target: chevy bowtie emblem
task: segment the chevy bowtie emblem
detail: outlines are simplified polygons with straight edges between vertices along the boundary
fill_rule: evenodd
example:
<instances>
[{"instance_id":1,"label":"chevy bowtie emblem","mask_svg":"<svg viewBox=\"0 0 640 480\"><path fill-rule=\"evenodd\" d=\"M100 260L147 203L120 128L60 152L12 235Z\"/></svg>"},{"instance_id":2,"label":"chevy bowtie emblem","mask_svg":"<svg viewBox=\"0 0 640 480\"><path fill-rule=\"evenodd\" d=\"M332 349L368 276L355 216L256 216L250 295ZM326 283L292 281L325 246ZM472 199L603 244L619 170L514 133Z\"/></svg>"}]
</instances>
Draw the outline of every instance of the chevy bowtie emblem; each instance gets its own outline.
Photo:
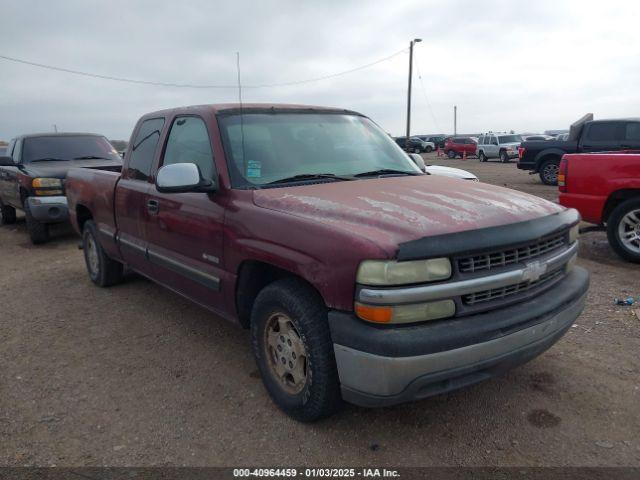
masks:
<instances>
[{"instance_id":1,"label":"chevy bowtie emblem","mask_svg":"<svg viewBox=\"0 0 640 480\"><path fill-rule=\"evenodd\" d=\"M527 263L523 271L522 278L523 281L532 282L537 281L547 270L547 264L537 261Z\"/></svg>"}]
</instances>

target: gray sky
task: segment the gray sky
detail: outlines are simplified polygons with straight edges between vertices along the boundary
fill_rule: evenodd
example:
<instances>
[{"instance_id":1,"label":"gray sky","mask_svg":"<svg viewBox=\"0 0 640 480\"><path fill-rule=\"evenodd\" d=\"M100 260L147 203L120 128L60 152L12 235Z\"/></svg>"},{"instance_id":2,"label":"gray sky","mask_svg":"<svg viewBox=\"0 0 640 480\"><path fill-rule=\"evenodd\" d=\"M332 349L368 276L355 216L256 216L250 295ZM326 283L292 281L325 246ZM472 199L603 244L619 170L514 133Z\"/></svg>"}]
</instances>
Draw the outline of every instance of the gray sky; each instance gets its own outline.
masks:
<instances>
[{"instance_id":1,"label":"gray sky","mask_svg":"<svg viewBox=\"0 0 640 480\"><path fill-rule=\"evenodd\" d=\"M640 116L640 35L638 31L640 1L445 1L350 1L346 0L298 1L106 1L64 0L57 2L0 0L0 54L92 73L163 82L202 84L235 84L235 52L240 50L243 84L279 83L316 77L367 64L407 47L410 38L421 37L424 41L416 46L415 65L421 73L424 90L415 70L412 133L453 132L453 104L458 104L458 131L495 130L537 131L565 127L586 112L593 112L597 118ZM128 139L137 118L148 111L182 105L237 101L236 89L197 90L127 84L50 71L0 60L0 139L8 139L16 134L51 130L56 123L60 131L93 131L115 139ZM302 103L350 108L368 115L395 136L404 132L408 53L372 67L336 78L303 85L243 91L244 102Z\"/></svg>"}]
</instances>

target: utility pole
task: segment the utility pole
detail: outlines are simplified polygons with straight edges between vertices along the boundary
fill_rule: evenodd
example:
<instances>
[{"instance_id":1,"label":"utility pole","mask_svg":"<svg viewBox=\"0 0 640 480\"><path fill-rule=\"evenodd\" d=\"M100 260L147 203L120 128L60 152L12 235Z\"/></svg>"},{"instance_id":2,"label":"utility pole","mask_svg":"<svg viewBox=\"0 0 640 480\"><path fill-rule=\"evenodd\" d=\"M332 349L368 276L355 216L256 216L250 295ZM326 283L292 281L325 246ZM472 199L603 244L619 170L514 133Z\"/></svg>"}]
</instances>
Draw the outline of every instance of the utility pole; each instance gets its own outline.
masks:
<instances>
[{"instance_id":1,"label":"utility pole","mask_svg":"<svg viewBox=\"0 0 640 480\"><path fill-rule=\"evenodd\" d=\"M454 136L457 135L457 107L458 106L454 105Z\"/></svg>"},{"instance_id":2,"label":"utility pole","mask_svg":"<svg viewBox=\"0 0 640 480\"><path fill-rule=\"evenodd\" d=\"M54 130L54 132L58 133L56 132L58 132L57 125L55 124L53 124Z\"/></svg>"},{"instance_id":3,"label":"utility pole","mask_svg":"<svg viewBox=\"0 0 640 480\"><path fill-rule=\"evenodd\" d=\"M410 41L410 45L409 65L408 84L407 109L406 135L407 143L410 136L411 103L412 79L412 67L413 51L414 43L418 43L423 40L416 38Z\"/></svg>"}]
</instances>

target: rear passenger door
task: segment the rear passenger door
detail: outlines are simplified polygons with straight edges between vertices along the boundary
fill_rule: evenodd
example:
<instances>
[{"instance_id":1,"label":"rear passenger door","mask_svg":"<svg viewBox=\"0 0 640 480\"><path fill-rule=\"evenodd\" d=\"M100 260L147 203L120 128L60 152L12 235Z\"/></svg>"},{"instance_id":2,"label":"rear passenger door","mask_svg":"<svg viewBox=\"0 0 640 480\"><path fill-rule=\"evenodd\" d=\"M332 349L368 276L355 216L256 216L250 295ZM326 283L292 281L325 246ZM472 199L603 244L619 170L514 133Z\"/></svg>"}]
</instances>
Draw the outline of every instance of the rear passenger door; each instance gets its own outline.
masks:
<instances>
[{"instance_id":1,"label":"rear passenger door","mask_svg":"<svg viewBox=\"0 0 640 480\"><path fill-rule=\"evenodd\" d=\"M622 143L624 122L608 122L598 122L590 123L585 126L585 131L581 139L581 143L582 151L587 152L596 152L603 151L618 150L622 148Z\"/></svg>"},{"instance_id":2,"label":"rear passenger door","mask_svg":"<svg viewBox=\"0 0 640 480\"><path fill-rule=\"evenodd\" d=\"M497 143L498 145L497 137L494 135L490 135L487 137L485 137L485 150L487 157L492 158L497 157L498 153L498 148Z\"/></svg>"},{"instance_id":3,"label":"rear passenger door","mask_svg":"<svg viewBox=\"0 0 640 480\"><path fill-rule=\"evenodd\" d=\"M149 191L153 179L151 174L165 122L164 118L150 118L142 121L137 128L122 176L117 185L115 196L115 212L118 229L118 242L123 259L133 268L141 273L148 275L152 274L152 267L147 257L147 250L148 244L147 237L150 218Z\"/></svg>"},{"instance_id":4,"label":"rear passenger door","mask_svg":"<svg viewBox=\"0 0 640 480\"><path fill-rule=\"evenodd\" d=\"M149 198L157 203L157 209L149 225L149 257L154 266L154 277L161 283L210 308L223 310L221 293L224 208L220 203L220 192L160 193L153 185ZM193 115L176 116L172 122L158 167L178 163L193 163L198 166L203 178L217 180L217 174L207 125L202 117Z\"/></svg>"}]
</instances>

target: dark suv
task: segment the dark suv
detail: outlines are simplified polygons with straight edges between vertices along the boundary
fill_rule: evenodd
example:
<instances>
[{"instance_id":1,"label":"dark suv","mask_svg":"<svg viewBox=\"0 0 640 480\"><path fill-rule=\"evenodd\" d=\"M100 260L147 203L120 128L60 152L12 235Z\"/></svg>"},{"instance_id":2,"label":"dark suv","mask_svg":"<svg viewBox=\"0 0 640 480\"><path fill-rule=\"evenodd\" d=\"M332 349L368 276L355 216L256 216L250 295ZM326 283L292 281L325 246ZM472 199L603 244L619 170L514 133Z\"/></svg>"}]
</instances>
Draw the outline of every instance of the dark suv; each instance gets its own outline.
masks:
<instances>
[{"instance_id":1,"label":"dark suv","mask_svg":"<svg viewBox=\"0 0 640 480\"><path fill-rule=\"evenodd\" d=\"M408 143L405 137L396 137L394 140L402 149L409 152L418 153L429 152L433 151L434 147L433 143L424 141L418 137L410 137Z\"/></svg>"}]
</instances>

